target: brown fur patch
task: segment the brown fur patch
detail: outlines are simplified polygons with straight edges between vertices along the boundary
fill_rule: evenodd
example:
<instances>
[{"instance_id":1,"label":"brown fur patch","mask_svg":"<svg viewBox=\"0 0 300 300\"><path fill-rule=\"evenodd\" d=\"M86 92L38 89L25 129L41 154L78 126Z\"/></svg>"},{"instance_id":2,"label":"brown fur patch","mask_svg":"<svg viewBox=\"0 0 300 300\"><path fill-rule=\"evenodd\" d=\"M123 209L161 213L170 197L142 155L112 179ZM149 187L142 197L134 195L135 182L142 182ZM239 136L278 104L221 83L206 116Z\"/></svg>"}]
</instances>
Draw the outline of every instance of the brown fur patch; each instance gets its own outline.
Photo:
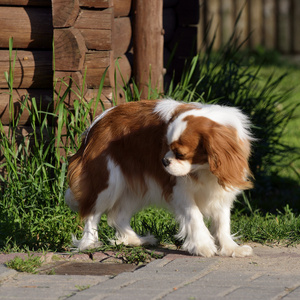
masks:
<instances>
[{"instance_id":1,"label":"brown fur patch","mask_svg":"<svg viewBox=\"0 0 300 300\"><path fill-rule=\"evenodd\" d=\"M247 189L252 187L252 183L247 180L247 176L252 176L248 164L248 160L250 152L250 143L247 141L242 141L238 138L236 130L234 128L221 125L207 118L203 117L188 116L183 120L188 122L187 128L183 133L176 145L184 145L181 151L186 152L186 159L189 159L193 163L198 163L202 164L208 161L211 171L218 179L219 184L225 189L231 187L241 189ZM187 145L189 146L187 151Z\"/></svg>"},{"instance_id":2,"label":"brown fur patch","mask_svg":"<svg viewBox=\"0 0 300 300\"><path fill-rule=\"evenodd\" d=\"M92 213L98 194L108 187L109 172L107 168L107 163L106 159L108 155L121 169L125 177L127 183L132 189L146 192L146 176L155 179L161 187L163 191L163 195L167 201L172 191L172 189L175 183L175 179L167 173L164 169L161 161L165 153L161 152L165 147L164 142L167 126L153 111L157 101L141 101L120 105L108 112L105 116L92 126L85 141L77 153L71 158L68 173L70 187L76 199L79 203L81 217L86 217Z\"/></svg>"}]
</instances>

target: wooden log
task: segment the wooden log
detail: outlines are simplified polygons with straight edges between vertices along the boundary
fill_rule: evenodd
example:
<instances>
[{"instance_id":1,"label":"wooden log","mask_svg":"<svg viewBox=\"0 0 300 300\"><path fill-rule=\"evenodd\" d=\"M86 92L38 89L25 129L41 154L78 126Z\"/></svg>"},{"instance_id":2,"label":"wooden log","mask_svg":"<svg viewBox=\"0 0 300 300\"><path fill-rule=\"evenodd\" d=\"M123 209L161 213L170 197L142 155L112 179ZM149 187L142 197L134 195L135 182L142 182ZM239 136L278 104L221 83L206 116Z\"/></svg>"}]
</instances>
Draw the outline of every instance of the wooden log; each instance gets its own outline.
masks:
<instances>
[{"instance_id":1,"label":"wooden log","mask_svg":"<svg viewBox=\"0 0 300 300\"><path fill-rule=\"evenodd\" d=\"M113 16L113 8L109 8L102 11L94 10L82 10L73 27L79 29L85 41L87 48L93 50L112 50L112 42Z\"/></svg>"},{"instance_id":2,"label":"wooden log","mask_svg":"<svg viewBox=\"0 0 300 300\"><path fill-rule=\"evenodd\" d=\"M97 29L112 30L113 18L113 11L112 7L101 11L97 10L81 10L81 11L75 23L74 22L74 27L80 29Z\"/></svg>"},{"instance_id":3,"label":"wooden log","mask_svg":"<svg viewBox=\"0 0 300 300\"><path fill-rule=\"evenodd\" d=\"M299 54L300 52L300 37L299 33L300 23L300 2L298 1L294 1L293 16L293 38L292 36L293 44L293 52Z\"/></svg>"},{"instance_id":4,"label":"wooden log","mask_svg":"<svg viewBox=\"0 0 300 300\"><path fill-rule=\"evenodd\" d=\"M261 0L252 0L250 3L250 26L249 31L250 29L250 35L249 40L251 48L254 48L259 45L262 45L263 39L263 4Z\"/></svg>"},{"instance_id":5,"label":"wooden log","mask_svg":"<svg viewBox=\"0 0 300 300\"><path fill-rule=\"evenodd\" d=\"M43 6L51 7L51 0L0 0L0 5L18 6Z\"/></svg>"},{"instance_id":6,"label":"wooden log","mask_svg":"<svg viewBox=\"0 0 300 300\"><path fill-rule=\"evenodd\" d=\"M0 48L8 48L9 42L9 38L13 36L14 47L19 48L51 48L53 36L51 11L49 8L23 7L0 7L0 26L1 30L0 39Z\"/></svg>"},{"instance_id":7,"label":"wooden log","mask_svg":"<svg viewBox=\"0 0 300 300\"><path fill-rule=\"evenodd\" d=\"M52 10L53 26L56 28L69 27L73 25L79 13L80 9L78 0L67 0L69 1L61 0L52 0Z\"/></svg>"},{"instance_id":8,"label":"wooden log","mask_svg":"<svg viewBox=\"0 0 300 300\"><path fill-rule=\"evenodd\" d=\"M111 30L107 30L87 29L79 29L80 32L85 42L87 49L92 50L112 50L112 32Z\"/></svg>"},{"instance_id":9,"label":"wooden log","mask_svg":"<svg viewBox=\"0 0 300 300\"><path fill-rule=\"evenodd\" d=\"M109 86L113 87L115 86L119 87L123 87L129 80L131 76L131 66L126 56L124 55L121 56L117 63L113 61L113 55L112 51L109 58L101 57L100 52L91 53L87 56L85 64L87 68L86 77L87 88L98 88L100 84L102 76L103 76L106 69L108 67L104 82L104 86ZM111 62L105 66L101 64L101 61L106 61L107 59ZM115 78L115 73L116 75L116 81Z\"/></svg>"},{"instance_id":10,"label":"wooden log","mask_svg":"<svg viewBox=\"0 0 300 300\"><path fill-rule=\"evenodd\" d=\"M116 18L114 19L113 40L113 44L112 48L114 51L114 57L116 58L127 52L129 48L131 42L132 34L131 22L129 17L122 17L120 18Z\"/></svg>"},{"instance_id":11,"label":"wooden log","mask_svg":"<svg viewBox=\"0 0 300 300\"><path fill-rule=\"evenodd\" d=\"M123 90L121 89L117 89L117 93L114 88L106 87L105 86L102 90L101 96L100 98L104 105L105 109L112 107L114 103L118 105L118 104L125 103L125 95ZM85 97L86 101L90 102L91 101L95 101L92 106L93 111L95 109L96 99L98 94L98 90L96 89L88 89L88 91ZM96 108L96 115L98 115L102 112L102 108L100 103L99 103Z\"/></svg>"},{"instance_id":12,"label":"wooden log","mask_svg":"<svg viewBox=\"0 0 300 300\"><path fill-rule=\"evenodd\" d=\"M27 108L31 109L32 105L32 99L35 98L38 108L43 111L47 111L51 110L51 107L53 95L53 91L44 89L21 89L15 90L14 88L13 93L13 104L14 110L13 117L15 121L20 112L22 105L26 105L19 120L18 125L25 125L29 123L30 118L29 111ZM3 125L7 125L11 123L12 114L9 110L9 101L10 97L8 89L0 89L0 115L1 121Z\"/></svg>"},{"instance_id":13,"label":"wooden log","mask_svg":"<svg viewBox=\"0 0 300 300\"><path fill-rule=\"evenodd\" d=\"M34 143L34 138L33 140L32 136L34 132L38 137L39 138L41 138L41 131L39 127L38 127L34 129L33 128L32 126L20 125L21 126L17 126L15 133L16 132L15 140L16 138L16 148L21 142L22 144L25 140L26 143ZM9 133L9 131L12 129L7 125L2 127L5 135L8 137ZM42 134L44 139L47 135L48 137L46 130L44 130ZM1 156L1 152L0 155L1 159L2 158ZM3 172L3 170L0 171ZM30 144L29 147L30 149Z\"/></svg>"},{"instance_id":14,"label":"wooden log","mask_svg":"<svg viewBox=\"0 0 300 300\"><path fill-rule=\"evenodd\" d=\"M289 53L291 49L291 36L290 15L290 11L291 7L290 2L289 0L282 0L278 2L278 49L283 53Z\"/></svg>"},{"instance_id":15,"label":"wooden log","mask_svg":"<svg viewBox=\"0 0 300 300\"><path fill-rule=\"evenodd\" d=\"M268 49L274 49L276 45L276 19L275 0L265 0L264 3L264 46Z\"/></svg>"},{"instance_id":16,"label":"wooden log","mask_svg":"<svg viewBox=\"0 0 300 300\"><path fill-rule=\"evenodd\" d=\"M115 17L128 16L130 12L131 8L132 1L135 1L133 0L114 0L114 15Z\"/></svg>"},{"instance_id":17,"label":"wooden log","mask_svg":"<svg viewBox=\"0 0 300 300\"><path fill-rule=\"evenodd\" d=\"M52 51L17 51L17 57L14 72L14 77L13 88L52 88ZM0 88L7 88L8 86L4 76L4 72L9 72L9 50L0 50Z\"/></svg>"},{"instance_id":18,"label":"wooden log","mask_svg":"<svg viewBox=\"0 0 300 300\"><path fill-rule=\"evenodd\" d=\"M138 87L141 92L141 97L147 99L149 84L149 79L151 79L151 88L159 91L163 91L163 35L162 12L163 6L160 0L147 1L139 0L133 0L133 7L134 16L133 37L134 59L134 76Z\"/></svg>"},{"instance_id":19,"label":"wooden log","mask_svg":"<svg viewBox=\"0 0 300 300\"><path fill-rule=\"evenodd\" d=\"M80 7L97 8L105 8L112 7L113 5L113 0L79 0L79 3Z\"/></svg>"},{"instance_id":20,"label":"wooden log","mask_svg":"<svg viewBox=\"0 0 300 300\"><path fill-rule=\"evenodd\" d=\"M104 74L106 69L114 64L112 51L90 51L86 53L85 60L84 68L87 70L86 76L86 80L88 88L98 88L102 77ZM107 72L104 83L105 86L110 86L111 84L111 79L113 79L109 77L109 72L107 69Z\"/></svg>"},{"instance_id":21,"label":"wooden log","mask_svg":"<svg viewBox=\"0 0 300 300\"><path fill-rule=\"evenodd\" d=\"M78 71L74 72L70 72L56 71L55 74L55 83L54 88L57 99L55 100L58 100L63 97L64 97L64 101L67 106L72 106L73 104L74 99L79 99L86 94L87 90L86 89L86 85L84 82L83 77L84 77L82 73ZM69 92L68 88L70 88Z\"/></svg>"},{"instance_id":22,"label":"wooden log","mask_svg":"<svg viewBox=\"0 0 300 300\"><path fill-rule=\"evenodd\" d=\"M74 28L67 28L63 29L54 29L54 41L55 63L55 70L62 71L75 71L82 70L85 58L85 54L87 51L84 38L78 29Z\"/></svg>"}]
</instances>

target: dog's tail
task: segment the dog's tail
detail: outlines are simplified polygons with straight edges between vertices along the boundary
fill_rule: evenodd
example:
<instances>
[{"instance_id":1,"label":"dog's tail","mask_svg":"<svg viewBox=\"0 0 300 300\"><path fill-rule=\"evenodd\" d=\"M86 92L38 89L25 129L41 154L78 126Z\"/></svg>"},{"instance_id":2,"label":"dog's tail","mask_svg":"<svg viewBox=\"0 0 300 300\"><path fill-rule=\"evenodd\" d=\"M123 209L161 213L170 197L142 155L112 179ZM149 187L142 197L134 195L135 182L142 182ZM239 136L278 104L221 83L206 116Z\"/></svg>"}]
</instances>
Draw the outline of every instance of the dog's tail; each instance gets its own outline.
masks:
<instances>
[{"instance_id":1,"label":"dog's tail","mask_svg":"<svg viewBox=\"0 0 300 300\"><path fill-rule=\"evenodd\" d=\"M85 193L88 188L88 181L85 174L83 166L83 155L85 148L85 143L83 142L77 153L70 158L69 163L68 171L67 175L69 186L65 194L65 201L68 206L74 211L79 211L81 214L81 208L84 201L83 197Z\"/></svg>"},{"instance_id":2,"label":"dog's tail","mask_svg":"<svg viewBox=\"0 0 300 300\"><path fill-rule=\"evenodd\" d=\"M70 208L72 210L75 212L78 212L79 210L79 202L75 199L74 194L73 194L71 189L69 188L68 188L65 193L65 202Z\"/></svg>"}]
</instances>

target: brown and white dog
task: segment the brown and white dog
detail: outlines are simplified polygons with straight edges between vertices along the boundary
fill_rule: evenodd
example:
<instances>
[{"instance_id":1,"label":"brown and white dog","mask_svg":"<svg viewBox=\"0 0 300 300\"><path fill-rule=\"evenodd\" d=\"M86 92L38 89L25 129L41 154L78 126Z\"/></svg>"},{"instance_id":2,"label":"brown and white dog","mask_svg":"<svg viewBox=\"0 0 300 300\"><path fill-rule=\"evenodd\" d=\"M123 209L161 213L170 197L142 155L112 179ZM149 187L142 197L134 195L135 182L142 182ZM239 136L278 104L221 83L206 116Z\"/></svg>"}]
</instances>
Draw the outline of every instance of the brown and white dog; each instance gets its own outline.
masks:
<instances>
[{"instance_id":1,"label":"brown and white dog","mask_svg":"<svg viewBox=\"0 0 300 300\"><path fill-rule=\"evenodd\" d=\"M73 210L78 211L85 220L83 236L79 241L73 238L73 244L81 250L99 246L97 226L103 213L107 214L108 224L116 228L116 243L132 245L155 244L155 238L151 235L143 237L137 235L130 226L130 221L133 214L150 204L167 206L175 215L180 226L177 238L184 240L182 248L193 254L208 257L218 254L226 256L241 257L252 255L252 248L248 246L238 246L230 234L230 210L236 195L252 186L247 177L251 175L248 164L248 159L250 152L250 143L252 139L249 129L250 125L248 118L237 108L196 103L187 104L169 99L134 102L113 107L98 116L86 132L79 151L71 158L68 171L69 188L66 192L65 201ZM211 226L209 231L204 222L204 217L211 218Z\"/></svg>"}]
</instances>

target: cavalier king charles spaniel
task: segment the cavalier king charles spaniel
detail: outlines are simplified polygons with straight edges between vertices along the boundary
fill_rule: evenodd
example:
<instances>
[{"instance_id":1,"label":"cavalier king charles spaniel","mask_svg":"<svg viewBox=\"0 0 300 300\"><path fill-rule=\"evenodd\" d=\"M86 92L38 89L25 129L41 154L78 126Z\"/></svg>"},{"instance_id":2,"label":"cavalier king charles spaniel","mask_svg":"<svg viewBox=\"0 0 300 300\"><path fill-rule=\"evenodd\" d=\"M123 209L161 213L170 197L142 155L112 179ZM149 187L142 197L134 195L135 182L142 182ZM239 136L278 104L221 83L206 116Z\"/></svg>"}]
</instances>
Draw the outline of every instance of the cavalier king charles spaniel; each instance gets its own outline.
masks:
<instances>
[{"instance_id":1,"label":"cavalier king charles spaniel","mask_svg":"<svg viewBox=\"0 0 300 300\"><path fill-rule=\"evenodd\" d=\"M108 224L116 229L116 239L114 243L135 246L155 243L156 239L151 235L141 237L135 233L130 225L132 215L148 205L161 205L170 209L175 215L179 225L178 239L183 240L182 248L192 254L210 257L216 254L224 256L243 257L253 254L250 246L240 246L234 241L230 231L230 211L234 200L241 191L252 187L250 180L251 174L248 163L250 152L250 143L253 139L250 132L250 121L239 109L226 106L179 102L171 99L133 102L119 105L107 110L97 117L83 136L81 146L77 153L70 159L68 171L69 186L64 199L71 209L79 212L85 223L82 240L78 240L73 236L73 243L80 250L97 247L102 244L98 239L98 224L102 214L106 213ZM211 224L208 230L203 218L210 218Z\"/></svg>"}]
</instances>

